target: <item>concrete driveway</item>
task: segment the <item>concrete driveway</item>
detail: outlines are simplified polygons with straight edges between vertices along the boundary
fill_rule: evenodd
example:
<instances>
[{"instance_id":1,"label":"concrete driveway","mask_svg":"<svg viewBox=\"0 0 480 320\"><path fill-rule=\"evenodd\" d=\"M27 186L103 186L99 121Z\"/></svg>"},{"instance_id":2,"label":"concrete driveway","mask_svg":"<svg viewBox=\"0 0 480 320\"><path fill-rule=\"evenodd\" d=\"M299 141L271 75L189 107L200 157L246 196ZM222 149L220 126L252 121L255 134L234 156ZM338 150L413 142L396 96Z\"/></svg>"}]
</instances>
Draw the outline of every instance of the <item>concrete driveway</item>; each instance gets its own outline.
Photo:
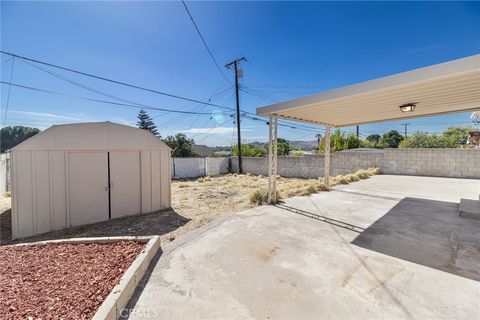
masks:
<instances>
[{"instance_id":1,"label":"concrete driveway","mask_svg":"<svg viewBox=\"0 0 480 320\"><path fill-rule=\"evenodd\" d=\"M477 198L480 191L480 182L476 180L394 176L383 175L338 188L334 191L286 200L284 208L265 206L230 215L176 240L167 246L144 286L139 287L127 313L131 319L439 319L475 319L480 315L480 220L462 218L457 215L459 197ZM323 215L340 221L324 222Z\"/></svg>"}]
</instances>

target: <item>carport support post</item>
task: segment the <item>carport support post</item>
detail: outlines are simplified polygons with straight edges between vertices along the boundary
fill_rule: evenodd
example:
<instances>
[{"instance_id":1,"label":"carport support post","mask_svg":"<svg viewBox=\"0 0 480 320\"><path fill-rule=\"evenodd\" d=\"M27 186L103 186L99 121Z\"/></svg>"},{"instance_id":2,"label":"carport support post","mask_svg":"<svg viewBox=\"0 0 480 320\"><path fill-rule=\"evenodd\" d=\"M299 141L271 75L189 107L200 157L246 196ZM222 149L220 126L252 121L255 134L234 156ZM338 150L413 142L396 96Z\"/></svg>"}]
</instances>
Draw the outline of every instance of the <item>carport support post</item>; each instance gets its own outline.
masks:
<instances>
[{"instance_id":1,"label":"carport support post","mask_svg":"<svg viewBox=\"0 0 480 320\"><path fill-rule=\"evenodd\" d=\"M278 124L278 120L276 116L269 115L269 145L268 168L268 204L276 203L277 199L276 198L276 187L277 165L277 146Z\"/></svg>"},{"instance_id":2,"label":"carport support post","mask_svg":"<svg viewBox=\"0 0 480 320\"><path fill-rule=\"evenodd\" d=\"M324 153L325 157L324 166L325 164L324 173L324 182L326 187L329 188L330 186L329 180L330 172L330 126L326 124L325 129L325 148Z\"/></svg>"}]
</instances>

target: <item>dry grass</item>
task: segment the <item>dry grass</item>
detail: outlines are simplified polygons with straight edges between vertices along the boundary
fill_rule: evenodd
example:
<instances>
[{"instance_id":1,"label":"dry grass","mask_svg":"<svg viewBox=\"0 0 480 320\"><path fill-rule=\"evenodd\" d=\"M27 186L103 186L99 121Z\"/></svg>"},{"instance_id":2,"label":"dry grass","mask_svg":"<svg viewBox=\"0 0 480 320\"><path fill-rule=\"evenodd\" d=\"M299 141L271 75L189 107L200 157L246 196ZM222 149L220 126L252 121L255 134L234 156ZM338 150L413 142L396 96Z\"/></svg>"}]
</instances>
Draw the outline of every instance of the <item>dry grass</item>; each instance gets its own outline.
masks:
<instances>
[{"instance_id":1,"label":"dry grass","mask_svg":"<svg viewBox=\"0 0 480 320\"><path fill-rule=\"evenodd\" d=\"M171 233L168 237L173 238L210 222L227 213L243 210L266 203L268 178L260 175L246 174L238 174L234 173L215 177L205 177L193 180L172 181L172 204L177 213L191 220L185 225ZM295 196L307 196L313 193L328 191L323 178L315 179L306 179L288 178L277 176L277 198L284 199ZM378 168L370 168L366 170L360 170L353 174L330 177L330 186L355 182L381 172Z\"/></svg>"}]
</instances>

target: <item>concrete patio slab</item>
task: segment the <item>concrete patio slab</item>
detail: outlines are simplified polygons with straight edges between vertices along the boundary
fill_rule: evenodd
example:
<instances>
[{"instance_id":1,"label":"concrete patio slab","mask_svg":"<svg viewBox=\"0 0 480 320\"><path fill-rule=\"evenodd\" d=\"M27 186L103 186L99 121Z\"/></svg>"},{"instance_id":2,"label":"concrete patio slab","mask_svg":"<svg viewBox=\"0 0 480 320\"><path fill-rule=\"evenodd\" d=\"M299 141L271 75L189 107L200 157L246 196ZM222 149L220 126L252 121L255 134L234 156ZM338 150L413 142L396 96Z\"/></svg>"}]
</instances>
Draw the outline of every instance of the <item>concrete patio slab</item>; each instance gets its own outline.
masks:
<instances>
[{"instance_id":1,"label":"concrete patio slab","mask_svg":"<svg viewBox=\"0 0 480 320\"><path fill-rule=\"evenodd\" d=\"M339 227L272 206L265 206L230 215L203 227L171 243L153 269L145 286L139 287L129 309L130 319L322 319L474 319L480 314L480 239L478 235L480 220L466 219L458 216L458 203L448 201L469 196L470 189L480 183L474 180L402 177L379 176L340 188L336 191L320 193L312 196L288 199L285 205L344 221L359 226L358 232ZM405 192L405 184L388 182L401 179L414 187ZM430 183L436 187L422 189L418 183Z\"/></svg>"}]
</instances>

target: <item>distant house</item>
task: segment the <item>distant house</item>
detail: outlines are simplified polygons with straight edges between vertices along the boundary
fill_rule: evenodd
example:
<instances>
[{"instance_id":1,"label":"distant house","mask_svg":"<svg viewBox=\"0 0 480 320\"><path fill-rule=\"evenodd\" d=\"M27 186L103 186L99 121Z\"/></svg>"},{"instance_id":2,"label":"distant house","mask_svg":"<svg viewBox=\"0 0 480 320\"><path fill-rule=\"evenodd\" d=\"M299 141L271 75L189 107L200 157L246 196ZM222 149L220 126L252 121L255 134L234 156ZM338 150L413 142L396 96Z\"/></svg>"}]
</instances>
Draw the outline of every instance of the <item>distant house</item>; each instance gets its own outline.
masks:
<instances>
[{"instance_id":1,"label":"distant house","mask_svg":"<svg viewBox=\"0 0 480 320\"><path fill-rule=\"evenodd\" d=\"M205 145L193 145L192 147L193 151L201 156L207 157L212 155L213 153L213 149Z\"/></svg>"}]
</instances>

